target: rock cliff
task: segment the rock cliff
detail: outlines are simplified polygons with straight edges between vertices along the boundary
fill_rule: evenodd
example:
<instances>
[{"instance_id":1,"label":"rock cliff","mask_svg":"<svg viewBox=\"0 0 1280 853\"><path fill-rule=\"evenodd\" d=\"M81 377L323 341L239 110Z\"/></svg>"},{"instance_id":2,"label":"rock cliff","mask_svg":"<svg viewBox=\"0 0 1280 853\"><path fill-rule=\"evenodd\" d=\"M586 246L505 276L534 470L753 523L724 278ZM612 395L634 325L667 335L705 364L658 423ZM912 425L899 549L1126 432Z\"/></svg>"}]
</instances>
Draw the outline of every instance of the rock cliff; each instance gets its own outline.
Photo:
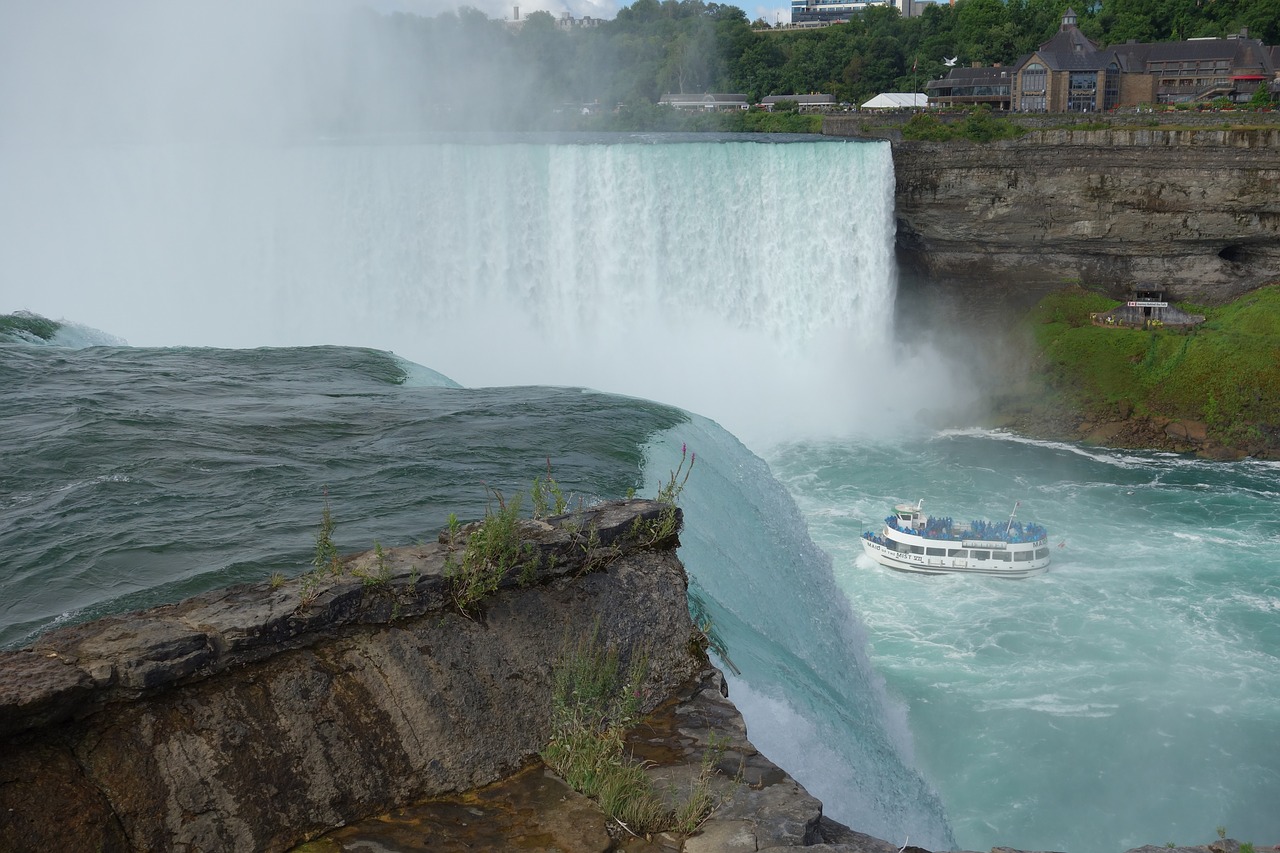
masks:
<instances>
[{"instance_id":1,"label":"rock cliff","mask_svg":"<svg viewBox=\"0 0 1280 853\"><path fill-rule=\"evenodd\" d=\"M1280 278L1280 128L1039 130L1015 140L986 143L893 141L899 261L909 275L983 294L1034 296L1070 281L1102 286L1120 297L1132 283L1164 285L1173 299L1218 304ZM856 134L851 124L833 125L824 132Z\"/></svg>"},{"instance_id":2,"label":"rock cliff","mask_svg":"<svg viewBox=\"0 0 1280 853\"><path fill-rule=\"evenodd\" d=\"M386 551L354 558L318 591L299 581L242 586L198 596L182 603L52 631L29 649L0 654L0 850L179 850L184 851L283 850L316 833L420 799L488 784L513 772L545 745L550 731L552 666L565 642L598 624L599 641L618 650L624 661L643 650L649 660L651 705L666 699L707 664L697 654L674 532L650 542L661 504L632 500L542 522L526 522L522 535L541 554L535 573L508 579L468 617L452 604L446 566L450 545L437 543Z\"/></svg>"}]
</instances>

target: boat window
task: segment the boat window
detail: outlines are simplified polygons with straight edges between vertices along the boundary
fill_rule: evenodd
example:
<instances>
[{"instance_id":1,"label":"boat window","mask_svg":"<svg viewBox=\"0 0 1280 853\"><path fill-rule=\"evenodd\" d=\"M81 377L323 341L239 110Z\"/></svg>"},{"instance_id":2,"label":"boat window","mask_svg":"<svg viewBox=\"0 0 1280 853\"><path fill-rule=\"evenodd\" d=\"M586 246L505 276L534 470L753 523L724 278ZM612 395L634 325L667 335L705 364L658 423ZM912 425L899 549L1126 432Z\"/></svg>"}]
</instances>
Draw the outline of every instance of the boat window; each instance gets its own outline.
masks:
<instances>
[{"instance_id":1,"label":"boat window","mask_svg":"<svg viewBox=\"0 0 1280 853\"><path fill-rule=\"evenodd\" d=\"M1012 557L1010 552L996 552L992 555L995 559L1003 561L1008 562L1012 561Z\"/></svg>"},{"instance_id":2,"label":"boat window","mask_svg":"<svg viewBox=\"0 0 1280 853\"><path fill-rule=\"evenodd\" d=\"M1015 552L1014 557L1015 561L1028 561L1032 559L1032 553L1027 551Z\"/></svg>"},{"instance_id":3,"label":"boat window","mask_svg":"<svg viewBox=\"0 0 1280 853\"><path fill-rule=\"evenodd\" d=\"M1049 554L1049 549L1045 548L1035 550L1035 559L1043 559L1048 558Z\"/></svg>"},{"instance_id":4,"label":"boat window","mask_svg":"<svg viewBox=\"0 0 1280 853\"><path fill-rule=\"evenodd\" d=\"M948 556L961 559L968 559L968 554L967 550L961 549L950 549L948 552Z\"/></svg>"},{"instance_id":5,"label":"boat window","mask_svg":"<svg viewBox=\"0 0 1280 853\"><path fill-rule=\"evenodd\" d=\"M920 546L910 546L910 553L915 554L924 554L924 548Z\"/></svg>"},{"instance_id":6,"label":"boat window","mask_svg":"<svg viewBox=\"0 0 1280 853\"><path fill-rule=\"evenodd\" d=\"M931 547L926 549L926 556L945 556L947 550L943 548L935 548Z\"/></svg>"},{"instance_id":7,"label":"boat window","mask_svg":"<svg viewBox=\"0 0 1280 853\"><path fill-rule=\"evenodd\" d=\"M985 551L975 550L971 552L973 559L981 560L991 559L991 551Z\"/></svg>"}]
</instances>

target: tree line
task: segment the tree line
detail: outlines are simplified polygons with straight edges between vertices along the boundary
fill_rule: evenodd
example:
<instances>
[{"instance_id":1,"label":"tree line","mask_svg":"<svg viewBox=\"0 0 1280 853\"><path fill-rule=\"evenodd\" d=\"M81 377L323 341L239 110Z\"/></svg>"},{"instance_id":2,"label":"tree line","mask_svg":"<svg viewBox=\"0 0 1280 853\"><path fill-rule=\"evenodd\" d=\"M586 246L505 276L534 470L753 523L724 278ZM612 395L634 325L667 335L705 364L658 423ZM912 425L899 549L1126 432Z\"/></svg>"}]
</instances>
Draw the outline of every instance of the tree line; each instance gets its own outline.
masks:
<instances>
[{"instance_id":1,"label":"tree line","mask_svg":"<svg viewBox=\"0 0 1280 853\"><path fill-rule=\"evenodd\" d=\"M664 93L736 92L757 101L766 96L826 92L841 102L857 104L883 91L922 91L928 80L945 75L944 58L958 57L959 64L1012 64L1055 34L1068 5L1075 9L1082 32L1101 45L1235 35L1244 28L1268 45L1280 42L1280 0L969 0L927 6L918 17L904 18L890 6L871 7L842 24L816 29L774 29L763 21L750 22L740 7L701 0L638 0L598 26L563 29L548 12L531 12L518 27L467 8L433 17L362 12L349 33L356 42L337 78L342 89L331 105L331 126L423 127L487 126L501 129L652 128L663 120L653 107Z\"/></svg>"}]
</instances>

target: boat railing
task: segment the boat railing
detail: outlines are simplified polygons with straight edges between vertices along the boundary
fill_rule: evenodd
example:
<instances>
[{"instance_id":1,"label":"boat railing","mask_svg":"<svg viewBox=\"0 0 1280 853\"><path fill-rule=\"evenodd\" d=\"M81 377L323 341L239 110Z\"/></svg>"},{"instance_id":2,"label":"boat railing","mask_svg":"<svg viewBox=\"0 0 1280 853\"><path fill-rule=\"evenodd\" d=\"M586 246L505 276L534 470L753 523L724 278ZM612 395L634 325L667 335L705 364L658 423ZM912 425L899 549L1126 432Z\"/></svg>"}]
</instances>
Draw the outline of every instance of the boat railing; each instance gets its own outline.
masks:
<instances>
[{"instance_id":1,"label":"boat railing","mask_svg":"<svg viewBox=\"0 0 1280 853\"><path fill-rule=\"evenodd\" d=\"M967 528L957 527L951 517L936 518L931 516L927 518L922 528L900 525L897 516L891 515L885 518L886 526L900 532L920 536L927 539L941 541L961 541L968 540L1001 541L1013 544L1037 542L1047 538L1047 529L1033 522L972 520Z\"/></svg>"}]
</instances>

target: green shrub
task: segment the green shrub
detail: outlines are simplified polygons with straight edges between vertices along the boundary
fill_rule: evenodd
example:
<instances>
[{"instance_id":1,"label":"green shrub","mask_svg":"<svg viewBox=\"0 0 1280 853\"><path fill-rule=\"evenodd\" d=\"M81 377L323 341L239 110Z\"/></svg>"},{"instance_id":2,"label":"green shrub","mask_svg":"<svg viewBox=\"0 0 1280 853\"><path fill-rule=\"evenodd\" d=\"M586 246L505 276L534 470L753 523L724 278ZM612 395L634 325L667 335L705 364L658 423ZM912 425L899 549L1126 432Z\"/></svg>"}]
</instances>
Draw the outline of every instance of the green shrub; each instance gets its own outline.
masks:
<instances>
[{"instance_id":1,"label":"green shrub","mask_svg":"<svg viewBox=\"0 0 1280 853\"><path fill-rule=\"evenodd\" d=\"M702 778L686 800L676 809L669 808L646 774L643 764L627 754L624 735L637 724L648 670L646 656L636 653L624 671L616 648L604 649L599 642L599 623L575 643L567 641L553 670L552 737L541 754L546 764L577 791L596 800L604 812L637 835L670 830L690 833L714 806L708 784L713 768L704 762Z\"/></svg>"},{"instance_id":2,"label":"green shrub","mask_svg":"<svg viewBox=\"0 0 1280 853\"><path fill-rule=\"evenodd\" d=\"M567 501L558 482L553 478L550 460L548 457L546 478L535 478L531 492L533 507L533 518L538 519L564 513L567 507Z\"/></svg>"},{"instance_id":3,"label":"green shrub","mask_svg":"<svg viewBox=\"0 0 1280 853\"><path fill-rule=\"evenodd\" d=\"M946 141L954 137L950 127L941 121L935 116L921 111L912 116L901 128L903 139L917 141Z\"/></svg>"},{"instance_id":4,"label":"green shrub","mask_svg":"<svg viewBox=\"0 0 1280 853\"><path fill-rule=\"evenodd\" d=\"M445 575L450 597L460 612L468 614L480 600L494 593L508 573L521 564L537 563L537 552L533 545L521 542L519 520L520 495L516 495L511 501L505 501L500 491L491 490L491 502L486 508L485 517L470 530L460 560L455 561L451 555L446 559ZM492 508L496 501L497 509Z\"/></svg>"},{"instance_id":5,"label":"green shrub","mask_svg":"<svg viewBox=\"0 0 1280 853\"><path fill-rule=\"evenodd\" d=\"M974 142L988 142L997 140L1017 138L1025 133L1024 129L1012 123L1006 119L993 117L989 108L982 106L968 114L957 130L959 136Z\"/></svg>"},{"instance_id":6,"label":"green shrub","mask_svg":"<svg viewBox=\"0 0 1280 853\"><path fill-rule=\"evenodd\" d=\"M926 112L917 113L902 126L903 138L909 140L934 141L945 141L959 139L982 143L996 140L1017 138L1025 133L1024 129L1004 118L996 118L985 105L969 112L963 121L955 124L946 124L933 115Z\"/></svg>"}]
</instances>

